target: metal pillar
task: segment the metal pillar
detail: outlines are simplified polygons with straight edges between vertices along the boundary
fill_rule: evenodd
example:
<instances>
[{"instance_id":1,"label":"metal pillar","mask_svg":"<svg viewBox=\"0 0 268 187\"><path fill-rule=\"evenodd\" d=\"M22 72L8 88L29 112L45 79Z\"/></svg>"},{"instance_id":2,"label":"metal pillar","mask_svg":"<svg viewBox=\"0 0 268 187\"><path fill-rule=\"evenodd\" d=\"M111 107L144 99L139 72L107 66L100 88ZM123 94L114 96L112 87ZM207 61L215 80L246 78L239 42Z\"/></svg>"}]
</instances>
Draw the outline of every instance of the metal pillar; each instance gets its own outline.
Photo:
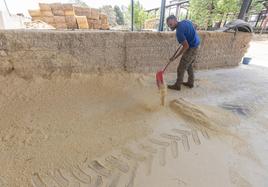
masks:
<instances>
[{"instance_id":1,"label":"metal pillar","mask_svg":"<svg viewBox=\"0 0 268 187\"><path fill-rule=\"evenodd\" d=\"M4 0L4 3L7 11L9 15L10 17L11 15L10 11L6 2L6 0Z\"/></svg>"},{"instance_id":2,"label":"metal pillar","mask_svg":"<svg viewBox=\"0 0 268 187\"><path fill-rule=\"evenodd\" d=\"M244 20L246 15L247 11L248 10L252 0L243 0L240 11L239 16L238 14L238 19L240 19Z\"/></svg>"},{"instance_id":3,"label":"metal pillar","mask_svg":"<svg viewBox=\"0 0 268 187\"><path fill-rule=\"evenodd\" d=\"M255 27L259 26L258 25L258 23L261 17L262 13L259 13L258 16L257 20L255 24Z\"/></svg>"},{"instance_id":4,"label":"metal pillar","mask_svg":"<svg viewBox=\"0 0 268 187\"><path fill-rule=\"evenodd\" d=\"M131 0L131 31L135 30L134 29L134 0Z\"/></svg>"},{"instance_id":5,"label":"metal pillar","mask_svg":"<svg viewBox=\"0 0 268 187\"><path fill-rule=\"evenodd\" d=\"M180 6L178 4L176 7L176 13L175 14L177 18L179 17L178 14L179 14L179 10Z\"/></svg>"},{"instance_id":6,"label":"metal pillar","mask_svg":"<svg viewBox=\"0 0 268 187\"><path fill-rule=\"evenodd\" d=\"M166 0L162 0L161 4L160 19L159 27L158 31L163 31L164 25L165 14L165 10Z\"/></svg>"},{"instance_id":7,"label":"metal pillar","mask_svg":"<svg viewBox=\"0 0 268 187\"><path fill-rule=\"evenodd\" d=\"M188 19L189 11L187 7L186 11L187 10L186 14L186 18L184 19Z\"/></svg>"}]
</instances>

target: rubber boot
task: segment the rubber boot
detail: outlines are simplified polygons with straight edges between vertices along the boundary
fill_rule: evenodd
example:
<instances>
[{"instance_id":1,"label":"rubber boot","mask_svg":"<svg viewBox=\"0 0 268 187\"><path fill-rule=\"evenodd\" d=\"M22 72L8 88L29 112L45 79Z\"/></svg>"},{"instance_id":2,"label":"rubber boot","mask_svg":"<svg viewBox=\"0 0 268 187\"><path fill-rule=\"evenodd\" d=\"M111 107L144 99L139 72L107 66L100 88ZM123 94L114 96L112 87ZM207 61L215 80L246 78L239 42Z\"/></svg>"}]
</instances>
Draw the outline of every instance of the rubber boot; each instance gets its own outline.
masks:
<instances>
[{"instance_id":1,"label":"rubber boot","mask_svg":"<svg viewBox=\"0 0 268 187\"><path fill-rule=\"evenodd\" d=\"M194 85L188 82L184 82L183 85L187 87L192 88L194 87Z\"/></svg>"},{"instance_id":2,"label":"rubber boot","mask_svg":"<svg viewBox=\"0 0 268 187\"><path fill-rule=\"evenodd\" d=\"M168 88L172 90L175 90L180 91L181 89L181 85L176 82L176 83L172 85L168 85Z\"/></svg>"}]
</instances>

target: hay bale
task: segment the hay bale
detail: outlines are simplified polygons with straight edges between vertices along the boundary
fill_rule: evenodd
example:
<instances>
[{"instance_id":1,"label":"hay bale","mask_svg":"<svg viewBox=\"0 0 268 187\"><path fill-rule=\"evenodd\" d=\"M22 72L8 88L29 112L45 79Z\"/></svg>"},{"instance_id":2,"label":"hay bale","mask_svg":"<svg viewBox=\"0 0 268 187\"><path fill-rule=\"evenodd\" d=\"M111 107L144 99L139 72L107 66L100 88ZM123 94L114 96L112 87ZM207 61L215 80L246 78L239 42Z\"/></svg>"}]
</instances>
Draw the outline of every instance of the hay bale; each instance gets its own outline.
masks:
<instances>
[{"instance_id":1,"label":"hay bale","mask_svg":"<svg viewBox=\"0 0 268 187\"><path fill-rule=\"evenodd\" d=\"M65 12L62 10L55 10L51 12L54 14L52 15L57 16L65 16Z\"/></svg>"},{"instance_id":2,"label":"hay bale","mask_svg":"<svg viewBox=\"0 0 268 187\"><path fill-rule=\"evenodd\" d=\"M65 17L66 16L54 16L54 20L56 24L66 24Z\"/></svg>"},{"instance_id":3,"label":"hay bale","mask_svg":"<svg viewBox=\"0 0 268 187\"><path fill-rule=\"evenodd\" d=\"M45 23L52 25L50 24L55 24L55 22L54 17L48 16L50 17L41 17L41 21L47 22Z\"/></svg>"},{"instance_id":4,"label":"hay bale","mask_svg":"<svg viewBox=\"0 0 268 187\"><path fill-rule=\"evenodd\" d=\"M86 10L85 9L84 15L88 18L92 17L91 16L91 9L90 8Z\"/></svg>"},{"instance_id":5,"label":"hay bale","mask_svg":"<svg viewBox=\"0 0 268 187\"><path fill-rule=\"evenodd\" d=\"M68 29L77 29L78 28L75 16L66 16L65 18L66 24Z\"/></svg>"},{"instance_id":6,"label":"hay bale","mask_svg":"<svg viewBox=\"0 0 268 187\"><path fill-rule=\"evenodd\" d=\"M56 23L55 26L56 29L67 29L67 26L65 22L63 23Z\"/></svg>"},{"instance_id":7,"label":"hay bale","mask_svg":"<svg viewBox=\"0 0 268 187\"><path fill-rule=\"evenodd\" d=\"M65 15L63 7L61 3L54 3L50 5L52 12L54 16L64 16Z\"/></svg>"},{"instance_id":8,"label":"hay bale","mask_svg":"<svg viewBox=\"0 0 268 187\"><path fill-rule=\"evenodd\" d=\"M43 11L51 11L51 8L49 4L45 3L39 3L40 10Z\"/></svg>"},{"instance_id":9,"label":"hay bale","mask_svg":"<svg viewBox=\"0 0 268 187\"><path fill-rule=\"evenodd\" d=\"M54 16L51 10L41 10L41 16L44 17L50 17L48 16L53 17Z\"/></svg>"},{"instance_id":10,"label":"hay bale","mask_svg":"<svg viewBox=\"0 0 268 187\"><path fill-rule=\"evenodd\" d=\"M88 20L87 22L87 17L85 16L76 16L76 18L77 24L79 29L89 29Z\"/></svg>"},{"instance_id":11,"label":"hay bale","mask_svg":"<svg viewBox=\"0 0 268 187\"><path fill-rule=\"evenodd\" d=\"M101 29L104 30L109 30L110 29L109 24L101 24Z\"/></svg>"},{"instance_id":12,"label":"hay bale","mask_svg":"<svg viewBox=\"0 0 268 187\"><path fill-rule=\"evenodd\" d=\"M96 21L93 25L93 29L101 29L101 22L97 20Z\"/></svg>"},{"instance_id":13,"label":"hay bale","mask_svg":"<svg viewBox=\"0 0 268 187\"><path fill-rule=\"evenodd\" d=\"M91 14L90 18L92 19L99 20L99 18L100 14L98 9L92 8L91 9Z\"/></svg>"},{"instance_id":14,"label":"hay bale","mask_svg":"<svg viewBox=\"0 0 268 187\"><path fill-rule=\"evenodd\" d=\"M64 11L64 15L67 16L75 16L75 14L74 10L66 10L68 11Z\"/></svg>"},{"instance_id":15,"label":"hay bale","mask_svg":"<svg viewBox=\"0 0 268 187\"><path fill-rule=\"evenodd\" d=\"M102 24L108 24L108 16L104 14L100 14L101 25Z\"/></svg>"},{"instance_id":16,"label":"hay bale","mask_svg":"<svg viewBox=\"0 0 268 187\"><path fill-rule=\"evenodd\" d=\"M73 4L69 3L65 3L67 4L62 4L63 10L66 11L73 11Z\"/></svg>"},{"instance_id":17,"label":"hay bale","mask_svg":"<svg viewBox=\"0 0 268 187\"><path fill-rule=\"evenodd\" d=\"M101 29L101 21L99 20L92 19L88 19L88 22L91 29Z\"/></svg>"},{"instance_id":18,"label":"hay bale","mask_svg":"<svg viewBox=\"0 0 268 187\"><path fill-rule=\"evenodd\" d=\"M88 21L89 29L93 29L93 26L94 22L93 24L94 20L88 18L87 21Z\"/></svg>"},{"instance_id":19,"label":"hay bale","mask_svg":"<svg viewBox=\"0 0 268 187\"><path fill-rule=\"evenodd\" d=\"M85 17L90 18L91 14L91 9L90 8L80 7L74 6L74 11L76 16L87 16Z\"/></svg>"},{"instance_id":20,"label":"hay bale","mask_svg":"<svg viewBox=\"0 0 268 187\"><path fill-rule=\"evenodd\" d=\"M74 6L73 8L76 16L83 16L83 8L82 7Z\"/></svg>"},{"instance_id":21,"label":"hay bale","mask_svg":"<svg viewBox=\"0 0 268 187\"><path fill-rule=\"evenodd\" d=\"M40 17L41 16L41 12L38 8L38 10L28 10L30 16L33 17Z\"/></svg>"},{"instance_id":22,"label":"hay bale","mask_svg":"<svg viewBox=\"0 0 268 187\"><path fill-rule=\"evenodd\" d=\"M55 10L63 10L63 7L61 3L53 3L51 4L50 5L50 6L53 12L54 9Z\"/></svg>"},{"instance_id":23,"label":"hay bale","mask_svg":"<svg viewBox=\"0 0 268 187\"><path fill-rule=\"evenodd\" d=\"M62 4L63 9L64 11L64 15L67 16L75 16L75 14L73 4L69 3L65 3L67 4Z\"/></svg>"}]
</instances>

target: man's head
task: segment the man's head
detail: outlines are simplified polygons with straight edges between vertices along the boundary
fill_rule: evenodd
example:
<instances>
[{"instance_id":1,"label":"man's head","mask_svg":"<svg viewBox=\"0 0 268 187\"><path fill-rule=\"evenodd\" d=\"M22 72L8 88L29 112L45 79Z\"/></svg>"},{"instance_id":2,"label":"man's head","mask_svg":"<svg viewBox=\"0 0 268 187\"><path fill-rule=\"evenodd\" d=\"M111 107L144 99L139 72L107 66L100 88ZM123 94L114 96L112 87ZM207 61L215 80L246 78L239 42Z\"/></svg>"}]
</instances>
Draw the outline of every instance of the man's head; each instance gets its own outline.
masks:
<instances>
[{"instance_id":1,"label":"man's head","mask_svg":"<svg viewBox=\"0 0 268 187\"><path fill-rule=\"evenodd\" d=\"M176 29L177 25L177 20L176 16L172 15L171 15L167 17L166 22L169 28L173 31Z\"/></svg>"}]
</instances>

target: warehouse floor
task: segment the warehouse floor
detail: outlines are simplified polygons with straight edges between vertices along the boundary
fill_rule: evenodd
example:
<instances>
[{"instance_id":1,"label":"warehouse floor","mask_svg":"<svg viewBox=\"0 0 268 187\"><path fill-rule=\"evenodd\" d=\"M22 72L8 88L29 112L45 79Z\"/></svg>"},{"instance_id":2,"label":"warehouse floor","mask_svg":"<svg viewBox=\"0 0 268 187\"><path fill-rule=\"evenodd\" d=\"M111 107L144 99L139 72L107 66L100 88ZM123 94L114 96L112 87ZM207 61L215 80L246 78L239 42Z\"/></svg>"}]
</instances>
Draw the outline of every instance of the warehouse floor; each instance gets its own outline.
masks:
<instances>
[{"instance_id":1,"label":"warehouse floor","mask_svg":"<svg viewBox=\"0 0 268 187\"><path fill-rule=\"evenodd\" d=\"M153 74L144 75L123 73L119 74L91 75L73 75L72 78L53 77L49 80L36 77L32 80L25 80L11 74L5 77L0 77L1 128L0 135L1 139L0 146L0 186L80 186L127 186L241 186L267 186L268 168L268 149L265 148L268 142L268 114L268 67L253 65L241 65L236 68L204 71L198 71L196 75L196 87L192 89L183 88L181 92L169 91L165 108L160 106L160 100ZM168 74L165 79L171 83L176 74Z\"/></svg>"}]
</instances>

